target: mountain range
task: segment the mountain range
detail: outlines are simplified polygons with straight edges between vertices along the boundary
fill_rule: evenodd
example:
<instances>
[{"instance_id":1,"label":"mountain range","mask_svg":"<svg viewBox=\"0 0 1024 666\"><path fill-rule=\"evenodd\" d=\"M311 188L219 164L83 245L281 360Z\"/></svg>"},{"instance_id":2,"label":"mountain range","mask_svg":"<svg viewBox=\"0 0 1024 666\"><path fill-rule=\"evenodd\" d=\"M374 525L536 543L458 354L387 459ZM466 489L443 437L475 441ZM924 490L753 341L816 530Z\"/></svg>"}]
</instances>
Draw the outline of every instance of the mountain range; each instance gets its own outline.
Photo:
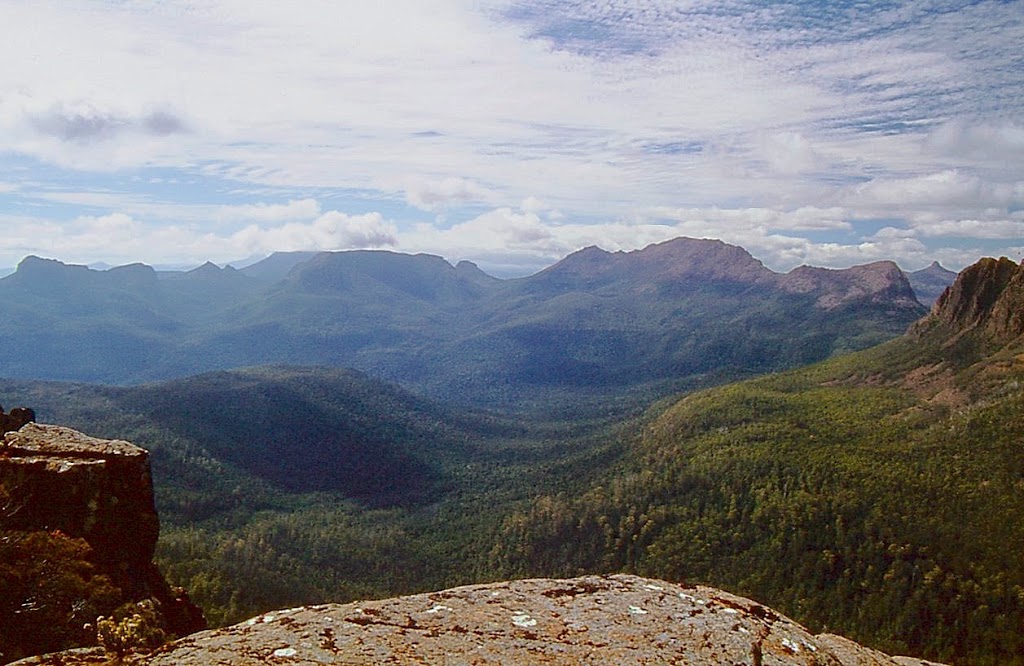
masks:
<instances>
[{"instance_id":1,"label":"mountain range","mask_svg":"<svg viewBox=\"0 0 1024 666\"><path fill-rule=\"evenodd\" d=\"M0 328L34 363L59 368L71 339L82 368L105 368L105 384L27 379L0 380L4 403L32 405L40 416L95 435L129 440L151 451L156 502L164 526L156 559L172 584L185 586L217 627L277 608L408 594L484 581L618 572L722 587L770 605L816 631L840 632L874 648L960 664L1023 664L1024 565L1018 543L1024 543L1024 452L1018 432L1024 413L1024 268L1008 259L985 259L964 270L927 311L911 280L946 275L934 265L914 278L887 261L840 271L806 267L775 274L740 248L713 241L680 239L624 254L588 248L529 278L498 281L465 262L454 266L437 257L376 252L280 254L242 271L208 265L187 273L162 274L139 264L100 272L32 258L0 284L10 314ZM28 323L53 347L32 350ZM123 374L138 359L140 372Z\"/></svg>"},{"instance_id":2,"label":"mountain range","mask_svg":"<svg viewBox=\"0 0 1024 666\"><path fill-rule=\"evenodd\" d=\"M0 280L0 294L7 315L0 324L0 366L5 376L123 384L187 376L211 370L269 364L351 367L429 395L468 404L507 406L556 400L568 388L577 399L589 393L603 398L636 389L650 397L685 388L801 365L872 345L899 334L925 312L905 274L889 261L841 270L801 267L784 274L774 273L741 248L716 241L680 238L633 252L607 252L591 246L530 277L503 281L489 276L467 261L453 266L439 257L376 251L277 254L241 270L206 264L185 273L164 273L138 263L100 271L31 256L22 261L15 273Z\"/></svg>"}]
</instances>

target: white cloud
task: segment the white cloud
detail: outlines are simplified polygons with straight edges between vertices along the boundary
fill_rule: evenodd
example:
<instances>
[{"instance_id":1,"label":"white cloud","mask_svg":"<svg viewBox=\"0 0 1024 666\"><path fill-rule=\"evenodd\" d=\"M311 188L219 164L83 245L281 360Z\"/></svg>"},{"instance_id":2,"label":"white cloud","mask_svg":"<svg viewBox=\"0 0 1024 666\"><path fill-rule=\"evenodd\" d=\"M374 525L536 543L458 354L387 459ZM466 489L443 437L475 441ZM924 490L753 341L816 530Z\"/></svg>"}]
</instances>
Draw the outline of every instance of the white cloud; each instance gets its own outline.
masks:
<instances>
[{"instance_id":1,"label":"white cloud","mask_svg":"<svg viewBox=\"0 0 1024 666\"><path fill-rule=\"evenodd\" d=\"M962 119L954 119L944 123L929 134L926 141L926 148L941 156L961 159L965 157L990 163L996 160L1007 161L1020 165L1024 158L1024 126L1020 122L1006 121L995 123L970 123Z\"/></svg>"},{"instance_id":2,"label":"white cloud","mask_svg":"<svg viewBox=\"0 0 1024 666\"><path fill-rule=\"evenodd\" d=\"M916 231L923 237L949 237L979 239L1016 240L1024 238L1024 220L1009 220L947 219L919 226Z\"/></svg>"},{"instance_id":3,"label":"white cloud","mask_svg":"<svg viewBox=\"0 0 1024 666\"><path fill-rule=\"evenodd\" d=\"M406 186L406 201L411 205L421 210L435 212L441 210L450 205L471 202L486 201L494 198L492 193L485 188L474 182L460 177L450 176L442 179L434 180L417 179Z\"/></svg>"},{"instance_id":4,"label":"white cloud","mask_svg":"<svg viewBox=\"0 0 1024 666\"><path fill-rule=\"evenodd\" d=\"M397 242L397 231L393 223L388 222L378 213L351 216L337 211L328 211L309 223L291 222L278 227L265 228L252 225L230 236L230 244L251 254L276 251L365 249L394 246Z\"/></svg>"},{"instance_id":5,"label":"white cloud","mask_svg":"<svg viewBox=\"0 0 1024 666\"><path fill-rule=\"evenodd\" d=\"M955 170L947 170L940 172L906 178L878 178L856 188L850 198L851 202L872 206L880 205L904 208L943 206L972 207L1010 206L1024 203L1024 181L1012 183L987 181L977 176L962 173Z\"/></svg>"},{"instance_id":6,"label":"white cloud","mask_svg":"<svg viewBox=\"0 0 1024 666\"><path fill-rule=\"evenodd\" d=\"M811 142L800 133L783 131L762 133L758 138L759 148L763 157L770 166L774 172L786 175L804 173L818 168L822 163L822 159L813 147Z\"/></svg>"},{"instance_id":7,"label":"white cloud","mask_svg":"<svg viewBox=\"0 0 1024 666\"><path fill-rule=\"evenodd\" d=\"M727 209L717 208L704 209L700 208L677 209L663 208L652 209L651 214L660 218L675 220L684 225L704 226L710 231L726 231L730 229L758 229L784 231L841 230L851 229L851 224L846 220L851 216L848 211L840 207L823 208L806 206L790 211L785 211L766 208Z\"/></svg>"},{"instance_id":8,"label":"white cloud","mask_svg":"<svg viewBox=\"0 0 1024 666\"><path fill-rule=\"evenodd\" d=\"M208 260L224 262L255 254L267 254L274 251L323 250L327 251L389 247L398 243L396 226L378 213L351 215L332 210L306 221L289 221L279 224L253 224L229 233L216 233L194 224L154 224L141 221L121 212L102 216L81 216L67 222L28 218L0 217L0 225L19 230L0 238L0 265L14 265L27 254L39 254L77 263L133 263L146 256L146 264L198 264Z\"/></svg>"},{"instance_id":9,"label":"white cloud","mask_svg":"<svg viewBox=\"0 0 1024 666\"><path fill-rule=\"evenodd\" d=\"M1024 29L1017 3L979 3L942 13L928 3L856 4L842 9L785 4L677 2L423 2L344 3L310 0L297 6L236 0L96 3L0 2L0 60L16 65L0 69L0 167L27 166L24 181L8 167L0 191L22 206L52 206L39 216L68 217L60 203L98 219L122 213L141 226L134 259L152 261L162 253L229 255L250 246L394 246L431 249L446 256L499 255L509 262L553 260L584 244L629 249L680 234L718 237L764 250L767 261L848 260L880 251L921 252L907 240L932 239L927 251L942 252L938 238L965 248L1017 232L1013 212L1024 205L1024 105L1019 94L1024 78L1019 58ZM160 167L160 178L179 179L188 196L161 198L120 184L142 167ZM895 219L906 227L905 243L856 231L861 218ZM365 219L321 207L334 192L359 193L360 205L331 197L330 209L388 211L388 218ZM247 203L224 205L220 192L235 187L262 192ZM419 210L442 215L434 225L415 226ZM55 223L71 244L87 245L67 224Z\"/></svg>"}]
</instances>

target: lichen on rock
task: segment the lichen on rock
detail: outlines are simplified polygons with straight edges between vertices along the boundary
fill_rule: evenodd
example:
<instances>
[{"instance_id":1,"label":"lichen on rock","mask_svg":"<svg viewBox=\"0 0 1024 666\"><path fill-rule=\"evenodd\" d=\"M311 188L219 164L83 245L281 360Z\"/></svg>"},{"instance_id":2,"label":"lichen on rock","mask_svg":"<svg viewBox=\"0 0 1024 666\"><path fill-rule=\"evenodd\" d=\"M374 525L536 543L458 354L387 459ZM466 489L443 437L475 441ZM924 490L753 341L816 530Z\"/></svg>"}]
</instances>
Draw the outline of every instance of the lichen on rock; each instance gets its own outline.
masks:
<instances>
[{"instance_id":1,"label":"lichen on rock","mask_svg":"<svg viewBox=\"0 0 1024 666\"><path fill-rule=\"evenodd\" d=\"M815 636L797 623L753 601L709 587L680 585L628 575L589 576L568 580L535 579L460 587L440 592L373 601L313 606L266 614L232 627L198 633L136 660L140 666L196 666L207 664L287 663L292 664L476 664L558 665L753 664L836 666L892 666L926 663L913 660L900 661L842 638Z\"/></svg>"}]
</instances>

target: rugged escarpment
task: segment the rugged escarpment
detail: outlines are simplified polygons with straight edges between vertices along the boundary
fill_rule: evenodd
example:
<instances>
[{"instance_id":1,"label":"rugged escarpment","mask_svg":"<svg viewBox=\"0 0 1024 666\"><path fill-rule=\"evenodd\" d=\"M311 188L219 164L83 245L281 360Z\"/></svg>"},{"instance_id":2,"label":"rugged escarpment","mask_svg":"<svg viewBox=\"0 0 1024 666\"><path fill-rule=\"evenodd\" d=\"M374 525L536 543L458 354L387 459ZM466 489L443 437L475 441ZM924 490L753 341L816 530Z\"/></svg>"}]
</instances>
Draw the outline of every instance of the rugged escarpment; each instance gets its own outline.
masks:
<instances>
[{"instance_id":1,"label":"rugged escarpment","mask_svg":"<svg viewBox=\"0 0 1024 666\"><path fill-rule=\"evenodd\" d=\"M11 530L58 530L67 535L85 539L91 547L96 559L105 569L116 573L119 582L129 587L128 593L145 589L159 530L146 451L125 441L95 439L66 427L30 423L16 431L7 433L1 449L0 473L12 502L4 523Z\"/></svg>"},{"instance_id":2,"label":"rugged escarpment","mask_svg":"<svg viewBox=\"0 0 1024 666\"><path fill-rule=\"evenodd\" d=\"M536 579L461 587L434 593L340 605L322 605L267 613L230 628L194 634L135 662L149 666L271 663L306 664L520 664L572 665L719 664L850 666L926 665L920 660L890 657L837 636L815 636L791 620L756 602L704 586L684 586L627 575L581 577L569 580Z\"/></svg>"},{"instance_id":3,"label":"rugged escarpment","mask_svg":"<svg viewBox=\"0 0 1024 666\"><path fill-rule=\"evenodd\" d=\"M578 394L619 396L634 389L665 391L804 364L891 339L925 313L901 270L889 261L838 270L799 268L784 274L774 272L741 247L710 239L678 238L630 252L608 252L595 247L583 249L532 276L506 280L491 278L467 262L454 267L441 257L366 250L276 256L240 271L207 265L187 273L170 274L135 265L100 271L34 258L24 260L15 274L0 279L0 297L6 305L0 363L8 376L132 385L228 368L270 364L347 366L448 401L505 408L512 401L553 401L575 408Z\"/></svg>"},{"instance_id":4,"label":"rugged escarpment","mask_svg":"<svg viewBox=\"0 0 1024 666\"><path fill-rule=\"evenodd\" d=\"M31 422L5 434L0 447L0 539L11 568L0 581L5 597L0 612L12 615L0 629L0 651L8 651L1 660L58 644L62 647L96 641L96 631L84 627L97 619L91 612L110 612L122 605L148 599L154 602L169 634L182 635L203 628L202 613L179 591L171 590L152 561L159 530L147 451L124 441L95 439L69 428ZM47 637L33 635L31 628L16 632L15 624L27 626L50 625ZM53 559L54 566L31 567ZM70 625L66 631L57 626L63 621Z\"/></svg>"},{"instance_id":5,"label":"rugged escarpment","mask_svg":"<svg viewBox=\"0 0 1024 666\"><path fill-rule=\"evenodd\" d=\"M929 318L922 323L923 328L937 323L960 332L976 332L982 334L988 341L999 344L1005 344L1024 334L1024 267L1004 257L999 259L985 258L965 269L936 302Z\"/></svg>"}]
</instances>

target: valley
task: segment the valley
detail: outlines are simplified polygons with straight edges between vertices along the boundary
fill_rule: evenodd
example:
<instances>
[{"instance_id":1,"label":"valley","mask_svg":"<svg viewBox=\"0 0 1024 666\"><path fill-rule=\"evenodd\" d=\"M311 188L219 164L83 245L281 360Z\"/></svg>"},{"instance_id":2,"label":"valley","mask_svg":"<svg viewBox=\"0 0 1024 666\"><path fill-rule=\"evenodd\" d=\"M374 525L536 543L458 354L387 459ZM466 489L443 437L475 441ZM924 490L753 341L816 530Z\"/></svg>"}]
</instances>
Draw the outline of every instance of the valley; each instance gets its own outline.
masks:
<instances>
[{"instance_id":1,"label":"valley","mask_svg":"<svg viewBox=\"0 0 1024 666\"><path fill-rule=\"evenodd\" d=\"M65 424L96 436L127 439L150 451L162 531L156 559L171 582L185 586L216 627L276 608L391 596L495 580L618 572L719 586L771 605L817 631L834 631L886 651L966 664L1019 664L1024 606L1024 562L1014 544L1024 542L1024 468L1018 425L1024 422L1022 272L1016 263L987 260L965 271L929 316L886 265L849 273L808 269L791 272L782 295L763 286L764 274L737 249L714 269L729 274L729 284L692 277L710 266L687 266L682 246L670 246L656 273L642 274L631 257L586 250L532 284L517 284L513 322L538 321L535 336L515 338L544 372L528 373L526 360L487 391L479 388L497 357L476 356L425 381L406 373L400 386L371 372L295 363L267 365L254 356L245 368L221 369L145 383L106 384L9 379L0 384L5 403L33 405L41 421ZM451 282L444 289L420 276L394 288L410 293L434 285L383 317L395 342L427 303L466 325L466 285L451 266ZM312 290L345 315L324 320L349 332L373 319L367 305L341 304L331 287L373 272L367 265L341 270L328 255ZM585 322L590 311L592 329L656 330L662 346L642 337L631 348L589 338L583 325L558 342L559 322ZM438 368L470 343L438 325L422 367ZM642 295L653 287L668 292L686 314L660 330L644 319L657 308ZM487 350L508 335L510 314L472 328ZM632 372L586 371L586 353L601 367L634 366ZM354 357L387 356L363 346ZM732 344L750 331L749 348ZM793 312L796 323L777 328Z\"/></svg>"}]
</instances>

